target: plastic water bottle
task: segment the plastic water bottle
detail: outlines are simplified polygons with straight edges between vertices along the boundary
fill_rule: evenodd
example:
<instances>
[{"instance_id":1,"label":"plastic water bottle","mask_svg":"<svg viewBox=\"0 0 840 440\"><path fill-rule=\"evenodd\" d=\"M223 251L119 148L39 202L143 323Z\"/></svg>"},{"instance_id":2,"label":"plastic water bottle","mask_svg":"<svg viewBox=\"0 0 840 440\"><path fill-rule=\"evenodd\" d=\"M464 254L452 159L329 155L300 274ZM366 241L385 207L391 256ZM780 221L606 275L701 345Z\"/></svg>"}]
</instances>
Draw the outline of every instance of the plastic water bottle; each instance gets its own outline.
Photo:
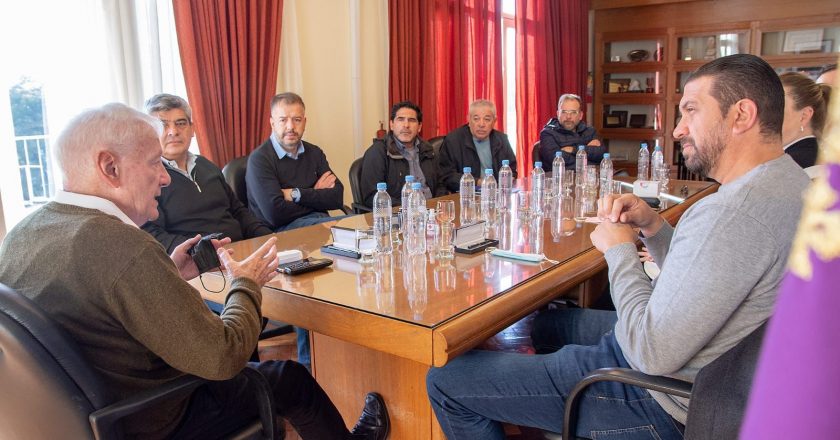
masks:
<instances>
[{"instance_id":1,"label":"plastic water bottle","mask_svg":"<svg viewBox=\"0 0 840 440\"><path fill-rule=\"evenodd\" d=\"M613 179L613 165L609 153L604 153L600 168L601 192L601 196L612 193L613 191L612 187Z\"/></svg>"},{"instance_id":2,"label":"plastic water bottle","mask_svg":"<svg viewBox=\"0 0 840 440\"><path fill-rule=\"evenodd\" d=\"M484 176L481 180L481 188L482 188L480 197L481 209L481 216L482 220L486 221L486 226L491 227L495 225L496 214L497 184L493 175L493 170L489 168L485 170Z\"/></svg>"},{"instance_id":3,"label":"plastic water bottle","mask_svg":"<svg viewBox=\"0 0 840 440\"><path fill-rule=\"evenodd\" d=\"M507 210L510 209L513 180L512 170L509 164L509 160L503 160L499 173L498 192L498 207L503 210Z\"/></svg>"},{"instance_id":4,"label":"plastic water bottle","mask_svg":"<svg viewBox=\"0 0 840 440\"><path fill-rule=\"evenodd\" d=\"M401 191L401 201L400 221L401 229L404 236L406 231L406 227L408 220L407 215L408 197L412 190L412 184L415 180L414 176L408 174L405 178L405 183Z\"/></svg>"},{"instance_id":5,"label":"plastic water bottle","mask_svg":"<svg viewBox=\"0 0 840 440\"><path fill-rule=\"evenodd\" d=\"M409 255L425 254L426 250L426 218L425 198L422 191L422 185L418 182L412 182L412 190L408 198L406 214L408 224L405 245Z\"/></svg>"},{"instance_id":6,"label":"plastic water bottle","mask_svg":"<svg viewBox=\"0 0 840 440\"><path fill-rule=\"evenodd\" d=\"M640 147L638 158L637 180L649 180L649 170L650 160L648 148L648 144L645 142L641 142Z\"/></svg>"},{"instance_id":7,"label":"plastic water bottle","mask_svg":"<svg viewBox=\"0 0 840 440\"><path fill-rule=\"evenodd\" d=\"M535 162L531 177L532 182L531 189L532 193L531 197L532 203L532 212L536 215L542 215L543 195L545 184L545 173L542 167L542 162Z\"/></svg>"},{"instance_id":8,"label":"plastic water bottle","mask_svg":"<svg viewBox=\"0 0 840 440\"><path fill-rule=\"evenodd\" d=\"M464 173L460 181L460 222L462 226L476 222L475 189L475 181L471 173L471 167L464 167L463 169Z\"/></svg>"},{"instance_id":9,"label":"plastic water bottle","mask_svg":"<svg viewBox=\"0 0 840 440\"><path fill-rule=\"evenodd\" d=\"M376 252L382 254L391 254L393 249L391 237L391 217L392 211L391 198L387 191L387 183L380 181L377 185L377 192L374 197L373 204L373 229L376 242Z\"/></svg>"},{"instance_id":10,"label":"plastic water bottle","mask_svg":"<svg viewBox=\"0 0 840 440\"><path fill-rule=\"evenodd\" d=\"M565 167L565 162L562 157L562 151L557 151L553 160L552 165L552 177L557 179L562 185L562 180Z\"/></svg>"},{"instance_id":11,"label":"plastic water bottle","mask_svg":"<svg viewBox=\"0 0 840 440\"><path fill-rule=\"evenodd\" d=\"M585 145L579 145L578 150L576 154L575 167L575 178L577 186L582 186L585 182L585 176L587 164L587 154L585 149Z\"/></svg>"},{"instance_id":12,"label":"plastic water bottle","mask_svg":"<svg viewBox=\"0 0 840 440\"><path fill-rule=\"evenodd\" d=\"M651 157L651 180L661 181L660 173L662 166L664 162L664 158L663 153L660 146L656 145L653 153Z\"/></svg>"}]
</instances>

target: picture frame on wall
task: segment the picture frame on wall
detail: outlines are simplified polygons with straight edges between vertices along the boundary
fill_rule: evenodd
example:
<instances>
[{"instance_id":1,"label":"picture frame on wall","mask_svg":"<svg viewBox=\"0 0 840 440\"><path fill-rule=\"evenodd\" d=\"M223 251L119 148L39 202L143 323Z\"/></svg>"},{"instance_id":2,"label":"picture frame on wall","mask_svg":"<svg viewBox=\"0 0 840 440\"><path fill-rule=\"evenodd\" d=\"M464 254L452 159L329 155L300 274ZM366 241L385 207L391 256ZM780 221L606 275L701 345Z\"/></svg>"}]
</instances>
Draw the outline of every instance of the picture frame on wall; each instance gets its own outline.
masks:
<instances>
[{"instance_id":1,"label":"picture frame on wall","mask_svg":"<svg viewBox=\"0 0 840 440\"><path fill-rule=\"evenodd\" d=\"M629 128L644 128L646 125L646 114L631 114L629 121Z\"/></svg>"},{"instance_id":2,"label":"picture frame on wall","mask_svg":"<svg viewBox=\"0 0 840 440\"><path fill-rule=\"evenodd\" d=\"M782 51L796 53L814 51L819 51L822 47L824 29L804 29L800 30L786 31Z\"/></svg>"},{"instance_id":3,"label":"picture frame on wall","mask_svg":"<svg viewBox=\"0 0 840 440\"><path fill-rule=\"evenodd\" d=\"M619 116L610 114L604 114L604 122L603 124L604 128L623 128L623 125L621 125Z\"/></svg>"}]
</instances>

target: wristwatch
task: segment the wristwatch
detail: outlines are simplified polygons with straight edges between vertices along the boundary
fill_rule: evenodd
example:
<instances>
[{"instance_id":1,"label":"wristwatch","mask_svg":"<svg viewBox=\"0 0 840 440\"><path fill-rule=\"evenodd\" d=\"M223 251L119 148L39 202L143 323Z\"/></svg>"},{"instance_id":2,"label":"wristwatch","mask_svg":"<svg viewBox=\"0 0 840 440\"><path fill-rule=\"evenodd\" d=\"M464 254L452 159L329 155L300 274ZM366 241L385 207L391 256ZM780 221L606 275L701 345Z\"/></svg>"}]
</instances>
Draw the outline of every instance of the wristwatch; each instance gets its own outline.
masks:
<instances>
[{"instance_id":1,"label":"wristwatch","mask_svg":"<svg viewBox=\"0 0 840 440\"><path fill-rule=\"evenodd\" d=\"M301 194L299 189L298 188L294 188L293 190L292 188L291 196L294 202L297 203L299 202Z\"/></svg>"}]
</instances>

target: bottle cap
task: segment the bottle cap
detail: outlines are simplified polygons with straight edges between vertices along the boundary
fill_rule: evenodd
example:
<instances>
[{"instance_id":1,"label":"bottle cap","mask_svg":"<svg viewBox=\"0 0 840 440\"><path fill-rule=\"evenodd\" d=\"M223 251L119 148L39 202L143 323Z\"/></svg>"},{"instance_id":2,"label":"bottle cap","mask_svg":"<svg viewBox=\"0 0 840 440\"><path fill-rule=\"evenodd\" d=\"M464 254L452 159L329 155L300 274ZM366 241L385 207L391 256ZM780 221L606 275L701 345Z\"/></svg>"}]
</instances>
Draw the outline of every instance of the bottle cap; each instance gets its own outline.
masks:
<instances>
[{"instance_id":1,"label":"bottle cap","mask_svg":"<svg viewBox=\"0 0 840 440\"><path fill-rule=\"evenodd\" d=\"M534 168L540 168L541 170L542 166L542 162L540 161L538 161L534 163Z\"/></svg>"},{"instance_id":2,"label":"bottle cap","mask_svg":"<svg viewBox=\"0 0 840 440\"><path fill-rule=\"evenodd\" d=\"M562 152L561 151L558 151L555 153L555 157L558 158L562 156Z\"/></svg>"},{"instance_id":3,"label":"bottle cap","mask_svg":"<svg viewBox=\"0 0 840 440\"><path fill-rule=\"evenodd\" d=\"M647 142L641 142L640 146L642 147L640 148L644 148L647 149L648 147L648 146Z\"/></svg>"},{"instance_id":4,"label":"bottle cap","mask_svg":"<svg viewBox=\"0 0 840 440\"><path fill-rule=\"evenodd\" d=\"M487 168L486 170L485 168L485 175L488 176L492 176L493 174L493 170L491 168Z\"/></svg>"},{"instance_id":5,"label":"bottle cap","mask_svg":"<svg viewBox=\"0 0 840 440\"><path fill-rule=\"evenodd\" d=\"M610 158L610 154L608 153L604 153L603 155L603 159L608 159Z\"/></svg>"},{"instance_id":6,"label":"bottle cap","mask_svg":"<svg viewBox=\"0 0 840 440\"><path fill-rule=\"evenodd\" d=\"M585 145L579 145L578 148L579 152L581 150L583 150L585 149Z\"/></svg>"},{"instance_id":7,"label":"bottle cap","mask_svg":"<svg viewBox=\"0 0 840 440\"><path fill-rule=\"evenodd\" d=\"M509 166L509 160L502 160L502 166Z\"/></svg>"},{"instance_id":8,"label":"bottle cap","mask_svg":"<svg viewBox=\"0 0 840 440\"><path fill-rule=\"evenodd\" d=\"M405 182L411 183L409 182L414 182L415 179L413 175L408 175L406 176L405 177Z\"/></svg>"},{"instance_id":9,"label":"bottle cap","mask_svg":"<svg viewBox=\"0 0 840 440\"><path fill-rule=\"evenodd\" d=\"M413 182L411 187L412 187L413 190L418 190L422 188L422 186L420 182Z\"/></svg>"},{"instance_id":10,"label":"bottle cap","mask_svg":"<svg viewBox=\"0 0 840 440\"><path fill-rule=\"evenodd\" d=\"M464 174L471 173L471 167L464 167L463 170Z\"/></svg>"},{"instance_id":11,"label":"bottle cap","mask_svg":"<svg viewBox=\"0 0 840 440\"><path fill-rule=\"evenodd\" d=\"M385 182L378 182L376 186L377 190L386 190L387 188L387 183Z\"/></svg>"}]
</instances>

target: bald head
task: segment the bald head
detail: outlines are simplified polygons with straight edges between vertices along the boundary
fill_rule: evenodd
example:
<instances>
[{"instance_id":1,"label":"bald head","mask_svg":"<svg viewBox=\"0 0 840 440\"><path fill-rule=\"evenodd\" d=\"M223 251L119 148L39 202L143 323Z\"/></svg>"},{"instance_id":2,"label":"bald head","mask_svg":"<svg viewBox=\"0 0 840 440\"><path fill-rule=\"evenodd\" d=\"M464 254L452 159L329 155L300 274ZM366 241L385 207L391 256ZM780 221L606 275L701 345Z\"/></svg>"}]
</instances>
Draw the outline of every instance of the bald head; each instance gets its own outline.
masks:
<instances>
[{"instance_id":1,"label":"bald head","mask_svg":"<svg viewBox=\"0 0 840 440\"><path fill-rule=\"evenodd\" d=\"M135 154L138 147L143 140L154 139L156 143L161 129L160 122L153 118L122 104L112 103L101 107L87 110L72 119L58 137L54 147L54 151L64 178L63 183L66 190L86 193L78 189L91 185L96 173L96 156L99 151L109 151L118 156L125 157Z\"/></svg>"}]
</instances>

